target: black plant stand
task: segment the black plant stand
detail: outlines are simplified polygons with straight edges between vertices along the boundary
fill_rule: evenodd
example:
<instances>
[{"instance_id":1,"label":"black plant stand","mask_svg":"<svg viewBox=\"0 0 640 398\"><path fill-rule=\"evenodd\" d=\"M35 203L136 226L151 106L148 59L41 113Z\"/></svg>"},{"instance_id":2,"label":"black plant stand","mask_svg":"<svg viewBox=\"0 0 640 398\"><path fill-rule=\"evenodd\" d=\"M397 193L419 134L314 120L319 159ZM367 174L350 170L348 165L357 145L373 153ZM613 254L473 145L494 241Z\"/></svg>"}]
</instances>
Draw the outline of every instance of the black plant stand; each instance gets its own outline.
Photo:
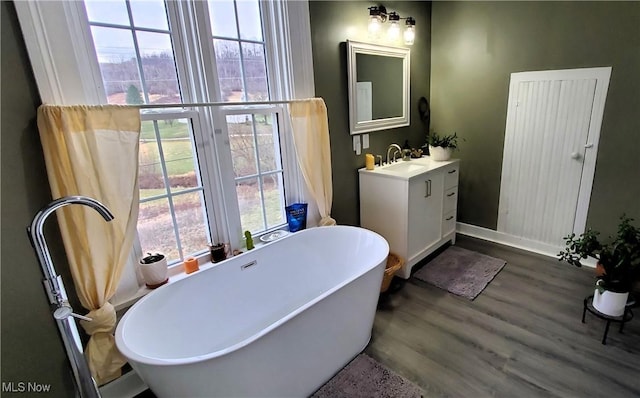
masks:
<instances>
[{"instance_id":1,"label":"black plant stand","mask_svg":"<svg viewBox=\"0 0 640 398\"><path fill-rule=\"evenodd\" d=\"M602 313L593 307L593 294L584 299L584 304L582 318L582 323L585 323L585 316L587 311L588 311L601 319L606 320L606 324L602 344L605 345L611 322L616 322L620 323L619 333L622 333L624 324L633 319L633 313L631 309L636 304L636 300L630 295L625 307L623 315L614 317Z\"/></svg>"}]
</instances>

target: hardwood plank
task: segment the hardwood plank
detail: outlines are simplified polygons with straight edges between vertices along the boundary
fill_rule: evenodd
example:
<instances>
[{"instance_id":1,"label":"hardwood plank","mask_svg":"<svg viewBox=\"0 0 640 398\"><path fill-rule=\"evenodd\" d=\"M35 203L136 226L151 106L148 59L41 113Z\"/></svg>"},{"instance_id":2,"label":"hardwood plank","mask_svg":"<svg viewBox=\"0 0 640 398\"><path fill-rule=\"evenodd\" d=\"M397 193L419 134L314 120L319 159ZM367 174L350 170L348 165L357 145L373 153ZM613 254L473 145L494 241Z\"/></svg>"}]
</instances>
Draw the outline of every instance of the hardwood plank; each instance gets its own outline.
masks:
<instances>
[{"instance_id":1,"label":"hardwood plank","mask_svg":"<svg viewBox=\"0 0 640 398\"><path fill-rule=\"evenodd\" d=\"M580 323L584 296L592 293L594 281L593 270L576 268L546 257L467 237L459 237L457 245L506 260L508 264L473 302L412 278L406 283L394 282L390 293L381 297L375 321L372 341L366 350L372 356L425 389L426 396L476 397L480 396L517 397L578 397L603 395L615 397L638 397L640 391L640 320L633 320L626 325L624 334L618 333L618 324L611 325L607 345L600 344L605 322L588 314L585 324Z\"/></svg>"}]
</instances>

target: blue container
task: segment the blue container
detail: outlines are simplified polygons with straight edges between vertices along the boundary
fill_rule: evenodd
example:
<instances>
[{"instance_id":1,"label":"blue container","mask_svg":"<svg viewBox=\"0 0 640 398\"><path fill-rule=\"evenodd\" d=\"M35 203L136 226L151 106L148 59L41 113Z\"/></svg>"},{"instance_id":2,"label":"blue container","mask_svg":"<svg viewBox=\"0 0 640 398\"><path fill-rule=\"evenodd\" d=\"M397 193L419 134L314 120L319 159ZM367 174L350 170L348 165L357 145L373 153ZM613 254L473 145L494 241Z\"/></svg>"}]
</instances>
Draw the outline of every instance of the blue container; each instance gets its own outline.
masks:
<instances>
[{"instance_id":1,"label":"blue container","mask_svg":"<svg viewBox=\"0 0 640 398\"><path fill-rule=\"evenodd\" d=\"M291 232L295 232L306 228L307 216L307 203L295 203L285 208L289 230Z\"/></svg>"}]
</instances>

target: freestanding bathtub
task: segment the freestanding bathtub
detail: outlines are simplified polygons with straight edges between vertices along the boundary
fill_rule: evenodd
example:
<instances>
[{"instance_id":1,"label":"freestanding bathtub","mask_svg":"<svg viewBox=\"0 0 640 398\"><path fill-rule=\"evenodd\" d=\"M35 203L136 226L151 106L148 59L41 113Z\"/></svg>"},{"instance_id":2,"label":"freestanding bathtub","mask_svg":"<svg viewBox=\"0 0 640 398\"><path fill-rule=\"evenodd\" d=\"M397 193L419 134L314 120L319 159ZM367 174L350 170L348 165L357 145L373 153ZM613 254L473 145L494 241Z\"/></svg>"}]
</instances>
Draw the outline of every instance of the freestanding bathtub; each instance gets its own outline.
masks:
<instances>
[{"instance_id":1,"label":"freestanding bathtub","mask_svg":"<svg viewBox=\"0 0 640 398\"><path fill-rule=\"evenodd\" d=\"M186 278L160 288L143 298L128 311L117 326L116 335L117 346L140 376L158 397L308 397L365 348L370 338L382 278L388 252L388 244L380 235L362 228L343 226L333 226L303 230L195 273Z\"/></svg>"}]
</instances>

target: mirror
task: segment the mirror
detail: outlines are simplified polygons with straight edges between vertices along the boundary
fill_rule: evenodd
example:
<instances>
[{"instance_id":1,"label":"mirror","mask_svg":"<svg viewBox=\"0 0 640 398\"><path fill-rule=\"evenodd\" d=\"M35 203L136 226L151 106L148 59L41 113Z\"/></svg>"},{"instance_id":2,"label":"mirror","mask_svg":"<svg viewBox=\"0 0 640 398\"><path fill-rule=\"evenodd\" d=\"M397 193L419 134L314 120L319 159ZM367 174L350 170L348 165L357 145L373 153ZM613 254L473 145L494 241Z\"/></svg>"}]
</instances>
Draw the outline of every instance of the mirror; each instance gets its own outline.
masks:
<instances>
[{"instance_id":1,"label":"mirror","mask_svg":"<svg viewBox=\"0 0 640 398\"><path fill-rule=\"evenodd\" d=\"M387 46L351 41L347 41L348 84L350 115L350 131L351 135L386 129L409 126L409 93L410 71L410 49L404 48Z\"/></svg>"}]
</instances>

